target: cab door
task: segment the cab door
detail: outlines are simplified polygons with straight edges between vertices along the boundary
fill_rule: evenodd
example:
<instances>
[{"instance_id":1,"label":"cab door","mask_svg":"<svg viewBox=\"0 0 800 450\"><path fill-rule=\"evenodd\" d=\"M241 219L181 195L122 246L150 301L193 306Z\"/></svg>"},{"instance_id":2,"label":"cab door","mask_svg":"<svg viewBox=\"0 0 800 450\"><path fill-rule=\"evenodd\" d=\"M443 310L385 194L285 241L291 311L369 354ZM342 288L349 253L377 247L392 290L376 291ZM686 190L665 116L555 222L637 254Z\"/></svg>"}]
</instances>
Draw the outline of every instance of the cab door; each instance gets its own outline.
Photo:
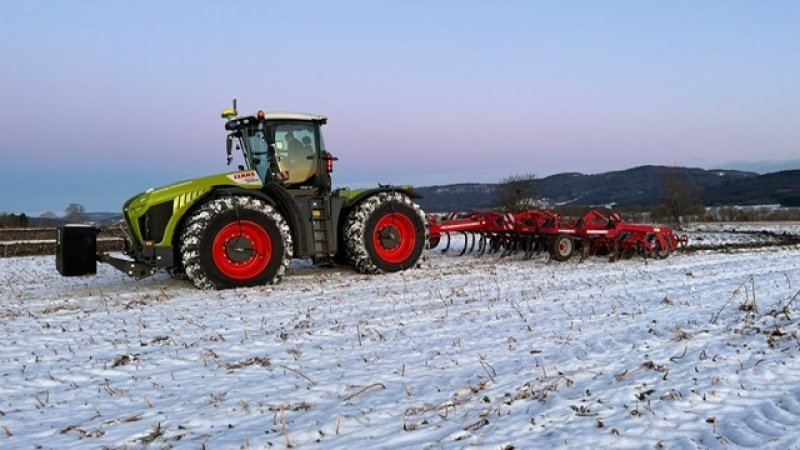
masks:
<instances>
[{"instance_id":1,"label":"cab door","mask_svg":"<svg viewBox=\"0 0 800 450\"><path fill-rule=\"evenodd\" d=\"M318 160L320 153L318 135L319 128L318 124L311 122L278 122L274 128L274 145L279 175L287 187L314 187L318 169Z\"/></svg>"}]
</instances>

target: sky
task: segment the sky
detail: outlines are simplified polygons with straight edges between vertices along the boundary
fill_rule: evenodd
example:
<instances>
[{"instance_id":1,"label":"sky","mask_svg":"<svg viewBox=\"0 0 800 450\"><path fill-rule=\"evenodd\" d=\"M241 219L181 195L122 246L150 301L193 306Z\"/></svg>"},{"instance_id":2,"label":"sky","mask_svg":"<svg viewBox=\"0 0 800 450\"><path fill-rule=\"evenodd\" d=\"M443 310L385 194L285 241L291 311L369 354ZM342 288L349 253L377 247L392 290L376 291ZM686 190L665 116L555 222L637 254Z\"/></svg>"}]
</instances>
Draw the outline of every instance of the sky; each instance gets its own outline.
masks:
<instances>
[{"instance_id":1,"label":"sky","mask_svg":"<svg viewBox=\"0 0 800 450\"><path fill-rule=\"evenodd\" d=\"M337 186L364 187L378 183L441 184L460 182L495 182L511 174L532 173L540 177L559 172L596 173L647 164L756 170L800 167L800 1L611 1L607 2L467 1L208 2L104 1L54 2L0 0L0 211L37 213L62 210L75 201L92 211L117 211L128 197L147 188L226 170L222 111L236 97L241 114L259 110L322 113L330 118L323 130L328 149L338 157L333 179Z\"/></svg>"}]
</instances>

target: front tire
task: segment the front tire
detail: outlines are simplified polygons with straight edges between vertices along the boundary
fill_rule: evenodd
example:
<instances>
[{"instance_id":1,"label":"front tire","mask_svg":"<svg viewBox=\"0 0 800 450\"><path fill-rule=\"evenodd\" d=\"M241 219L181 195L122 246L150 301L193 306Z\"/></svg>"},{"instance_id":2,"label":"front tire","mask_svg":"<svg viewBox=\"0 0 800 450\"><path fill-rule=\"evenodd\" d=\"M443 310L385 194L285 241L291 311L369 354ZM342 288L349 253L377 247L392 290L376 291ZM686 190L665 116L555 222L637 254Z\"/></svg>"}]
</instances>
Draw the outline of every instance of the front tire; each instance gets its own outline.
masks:
<instances>
[{"instance_id":1,"label":"front tire","mask_svg":"<svg viewBox=\"0 0 800 450\"><path fill-rule=\"evenodd\" d=\"M181 237L180 248L182 261L187 278L199 289L221 289L278 283L282 277L291 260L292 250L292 240L289 228L282 216L270 205L263 200L246 196L230 196L212 200L202 206L188 218Z\"/></svg>"},{"instance_id":2,"label":"front tire","mask_svg":"<svg viewBox=\"0 0 800 450\"><path fill-rule=\"evenodd\" d=\"M359 272L372 274L404 270L415 266L420 258L428 240L428 233L424 213L407 195L397 192L381 192L363 201L349 214L345 226L347 259Z\"/></svg>"}]
</instances>

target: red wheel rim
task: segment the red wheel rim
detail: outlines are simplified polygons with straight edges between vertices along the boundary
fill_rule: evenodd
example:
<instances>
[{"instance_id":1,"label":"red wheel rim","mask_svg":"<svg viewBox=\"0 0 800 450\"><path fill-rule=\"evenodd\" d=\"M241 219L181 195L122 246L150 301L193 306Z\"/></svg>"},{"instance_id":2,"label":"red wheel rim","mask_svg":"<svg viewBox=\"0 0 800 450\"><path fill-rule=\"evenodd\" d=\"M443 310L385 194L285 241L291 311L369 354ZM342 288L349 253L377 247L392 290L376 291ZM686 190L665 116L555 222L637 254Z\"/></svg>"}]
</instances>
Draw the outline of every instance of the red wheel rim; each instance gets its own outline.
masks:
<instances>
[{"instance_id":1,"label":"red wheel rim","mask_svg":"<svg viewBox=\"0 0 800 450\"><path fill-rule=\"evenodd\" d=\"M415 227L409 217L401 213L393 212L382 216L376 225L373 235L373 242L376 253L382 260L388 263L397 264L404 262L412 253L415 247L416 241Z\"/></svg>"},{"instance_id":2,"label":"red wheel rim","mask_svg":"<svg viewBox=\"0 0 800 450\"><path fill-rule=\"evenodd\" d=\"M571 250L571 242L567 239L561 239L558 243L558 250L561 255L565 255L569 253Z\"/></svg>"},{"instance_id":3,"label":"red wheel rim","mask_svg":"<svg viewBox=\"0 0 800 450\"><path fill-rule=\"evenodd\" d=\"M217 234L212 245L212 255L214 263L223 275L236 280L246 280L258 276L269 264L271 257L271 240L266 230L260 225L251 221L243 220L230 223L223 227Z\"/></svg>"}]
</instances>

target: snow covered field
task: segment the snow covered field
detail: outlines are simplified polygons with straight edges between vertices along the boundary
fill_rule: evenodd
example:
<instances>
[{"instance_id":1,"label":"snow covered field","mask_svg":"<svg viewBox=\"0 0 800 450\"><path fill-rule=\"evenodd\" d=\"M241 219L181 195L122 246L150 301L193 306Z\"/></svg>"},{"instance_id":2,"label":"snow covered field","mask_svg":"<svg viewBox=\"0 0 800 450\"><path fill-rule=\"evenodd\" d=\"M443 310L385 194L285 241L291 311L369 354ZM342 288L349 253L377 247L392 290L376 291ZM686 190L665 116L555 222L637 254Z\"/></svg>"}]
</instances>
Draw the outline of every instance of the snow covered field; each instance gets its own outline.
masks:
<instances>
[{"instance_id":1,"label":"snow covered field","mask_svg":"<svg viewBox=\"0 0 800 450\"><path fill-rule=\"evenodd\" d=\"M635 259L611 263L602 258L546 264L544 259L454 257L432 250L421 269L382 276L363 276L345 269L316 269L296 261L286 279L278 286L206 293L162 275L136 282L102 265L96 278L60 278L51 257L0 258L0 448L56 448L169 446L195 448L283 447L310 448L547 448L551 447L632 448L795 448L800 442L800 246L729 252L700 251L651 262Z\"/></svg>"},{"instance_id":2,"label":"snow covered field","mask_svg":"<svg viewBox=\"0 0 800 450\"><path fill-rule=\"evenodd\" d=\"M785 233L795 236L800 235L800 223L792 222L775 223L741 222L719 222L715 223L701 223L688 226L686 230L678 233L690 236L690 247L702 247L728 245L739 245L756 241L762 243L778 243Z\"/></svg>"}]
</instances>

